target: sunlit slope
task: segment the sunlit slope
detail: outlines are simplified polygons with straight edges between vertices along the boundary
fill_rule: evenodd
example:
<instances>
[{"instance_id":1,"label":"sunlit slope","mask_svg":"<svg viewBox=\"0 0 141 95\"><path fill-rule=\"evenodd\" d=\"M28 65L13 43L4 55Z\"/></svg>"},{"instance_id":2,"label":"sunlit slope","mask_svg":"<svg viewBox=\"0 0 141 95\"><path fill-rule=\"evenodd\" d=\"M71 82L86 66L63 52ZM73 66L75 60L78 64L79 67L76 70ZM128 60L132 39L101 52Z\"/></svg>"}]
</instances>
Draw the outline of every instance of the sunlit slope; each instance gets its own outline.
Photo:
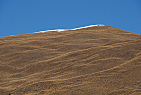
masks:
<instances>
[{"instance_id":1,"label":"sunlit slope","mask_svg":"<svg viewBox=\"0 0 141 95\"><path fill-rule=\"evenodd\" d=\"M108 26L95 26L91 27L73 30L68 30L60 32L53 31L42 33L36 33L3 37L0 38L0 95L7 95L10 93L14 95L59 95L108 95L115 95L119 94L128 95L130 94L137 95L141 94L141 36L137 34L126 31L116 28Z\"/></svg>"}]
</instances>

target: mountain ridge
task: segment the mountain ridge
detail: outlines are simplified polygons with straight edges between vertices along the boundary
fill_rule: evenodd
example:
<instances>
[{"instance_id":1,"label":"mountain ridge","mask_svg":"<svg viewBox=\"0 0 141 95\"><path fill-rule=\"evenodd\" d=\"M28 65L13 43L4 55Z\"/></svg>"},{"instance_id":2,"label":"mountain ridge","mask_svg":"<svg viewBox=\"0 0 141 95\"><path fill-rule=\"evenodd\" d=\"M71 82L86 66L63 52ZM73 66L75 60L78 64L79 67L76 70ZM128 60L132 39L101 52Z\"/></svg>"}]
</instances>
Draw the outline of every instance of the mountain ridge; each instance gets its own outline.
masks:
<instances>
[{"instance_id":1,"label":"mountain ridge","mask_svg":"<svg viewBox=\"0 0 141 95\"><path fill-rule=\"evenodd\" d=\"M105 26L96 26L84 28L73 30L67 30L59 32L51 31L47 32L26 34L11 36L4 37L0 37L0 95L8 95L9 93L12 95L93 95L97 94L102 95L114 95L123 94L127 95L131 94L135 94L139 95L141 92L141 70L139 69L141 66L141 35L130 32L113 27L103 25Z\"/></svg>"}]
</instances>

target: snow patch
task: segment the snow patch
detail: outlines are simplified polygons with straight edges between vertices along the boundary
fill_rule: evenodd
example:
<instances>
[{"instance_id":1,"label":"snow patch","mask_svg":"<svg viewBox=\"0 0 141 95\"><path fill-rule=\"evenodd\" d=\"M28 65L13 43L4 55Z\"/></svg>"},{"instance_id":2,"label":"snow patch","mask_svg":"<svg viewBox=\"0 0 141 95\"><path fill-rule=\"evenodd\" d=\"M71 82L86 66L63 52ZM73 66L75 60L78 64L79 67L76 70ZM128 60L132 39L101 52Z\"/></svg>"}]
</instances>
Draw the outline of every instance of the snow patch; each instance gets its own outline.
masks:
<instances>
[{"instance_id":1,"label":"snow patch","mask_svg":"<svg viewBox=\"0 0 141 95\"><path fill-rule=\"evenodd\" d=\"M54 31L58 32L65 31L65 29L58 29L56 30L46 30L49 31Z\"/></svg>"},{"instance_id":2,"label":"snow patch","mask_svg":"<svg viewBox=\"0 0 141 95\"><path fill-rule=\"evenodd\" d=\"M82 27L71 29L69 30L75 30L85 28L97 26L104 26L106 25L99 24L97 25L91 25L83 27Z\"/></svg>"},{"instance_id":3,"label":"snow patch","mask_svg":"<svg viewBox=\"0 0 141 95\"><path fill-rule=\"evenodd\" d=\"M54 30L49 30L36 32L34 33L43 33L47 32L54 31L58 32L65 31L65 29L58 29Z\"/></svg>"},{"instance_id":4,"label":"snow patch","mask_svg":"<svg viewBox=\"0 0 141 95\"><path fill-rule=\"evenodd\" d=\"M43 33L47 32L52 31L60 32L68 30L75 30L85 28L97 26L104 26L106 25L98 24L96 25L91 25L83 27L76 28L72 29L60 29L52 30L48 30L36 32L34 33Z\"/></svg>"}]
</instances>

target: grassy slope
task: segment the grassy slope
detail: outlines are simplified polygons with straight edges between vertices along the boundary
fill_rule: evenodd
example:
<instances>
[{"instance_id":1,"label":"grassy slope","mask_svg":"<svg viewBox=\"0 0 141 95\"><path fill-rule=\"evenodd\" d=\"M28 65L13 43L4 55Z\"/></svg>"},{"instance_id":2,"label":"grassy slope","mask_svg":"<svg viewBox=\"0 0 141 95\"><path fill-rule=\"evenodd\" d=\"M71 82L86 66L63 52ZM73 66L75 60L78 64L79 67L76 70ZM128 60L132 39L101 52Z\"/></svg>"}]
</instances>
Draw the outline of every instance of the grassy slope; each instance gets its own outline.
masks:
<instances>
[{"instance_id":1,"label":"grassy slope","mask_svg":"<svg viewBox=\"0 0 141 95\"><path fill-rule=\"evenodd\" d=\"M35 33L31 34L19 35L3 37L0 38L0 95L8 95L8 93L12 93L14 95L43 95L86 95L107 95L105 94L111 95L122 94L126 95L130 94L137 95L141 94L141 72L140 68L141 64L141 36L137 34L126 31L112 27L108 26L96 26L82 29L57 32Z\"/></svg>"}]
</instances>

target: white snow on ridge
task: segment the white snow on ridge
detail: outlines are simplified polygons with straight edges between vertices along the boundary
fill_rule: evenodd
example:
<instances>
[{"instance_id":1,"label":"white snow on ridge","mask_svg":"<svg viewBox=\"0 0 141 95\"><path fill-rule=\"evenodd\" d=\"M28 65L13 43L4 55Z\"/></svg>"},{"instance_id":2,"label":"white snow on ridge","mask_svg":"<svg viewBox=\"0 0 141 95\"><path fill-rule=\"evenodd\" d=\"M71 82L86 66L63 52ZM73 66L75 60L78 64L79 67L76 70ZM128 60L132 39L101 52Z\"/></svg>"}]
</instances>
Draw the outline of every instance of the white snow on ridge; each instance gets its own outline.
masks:
<instances>
[{"instance_id":1,"label":"white snow on ridge","mask_svg":"<svg viewBox=\"0 0 141 95\"><path fill-rule=\"evenodd\" d=\"M99 24L97 25L91 25L83 27L72 29L69 30L75 30L85 28L97 26L104 26L106 25Z\"/></svg>"},{"instance_id":2,"label":"white snow on ridge","mask_svg":"<svg viewBox=\"0 0 141 95\"><path fill-rule=\"evenodd\" d=\"M43 33L47 32L54 31L58 32L65 31L65 29L58 29L54 30L49 30L36 32L34 33Z\"/></svg>"},{"instance_id":3,"label":"white snow on ridge","mask_svg":"<svg viewBox=\"0 0 141 95\"><path fill-rule=\"evenodd\" d=\"M65 31L65 29L58 29L56 30L46 30L49 31L57 31L58 32Z\"/></svg>"},{"instance_id":4,"label":"white snow on ridge","mask_svg":"<svg viewBox=\"0 0 141 95\"><path fill-rule=\"evenodd\" d=\"M99 24L97 25L91 25L83 27L76 28L72 29L60 29L52 30L48 30L36 32L34 33L43 33L47 32L52 31L60 32L68 30L75 30L85 28L97 26L104 26L106 25Z\"/></svg>"}]
</instances>

